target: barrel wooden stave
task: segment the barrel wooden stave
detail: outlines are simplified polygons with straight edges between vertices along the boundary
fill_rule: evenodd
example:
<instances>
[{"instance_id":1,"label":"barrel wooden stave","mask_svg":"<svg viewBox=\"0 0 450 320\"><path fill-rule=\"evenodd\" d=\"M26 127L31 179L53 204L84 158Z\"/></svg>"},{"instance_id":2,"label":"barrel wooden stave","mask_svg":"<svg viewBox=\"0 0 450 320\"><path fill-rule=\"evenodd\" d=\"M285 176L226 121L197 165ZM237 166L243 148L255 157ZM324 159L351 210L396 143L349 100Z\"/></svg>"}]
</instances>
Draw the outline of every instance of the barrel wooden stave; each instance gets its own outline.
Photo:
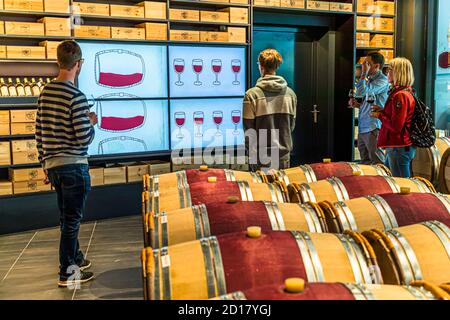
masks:
<instances>
[{"instance_id":1,"label":"barrel wooden stave","mask_svg":"<svg viewBox=\"0 0 450 320\"><path fill-rule=\"evenodd\" d=\"M450 149L448 149L443 155L441 160L439 172L439 190L444 193L446 194L450 194Z\"/></svg>"},{"instance_id":2,"label":"barrel wooden stave","mask_svg":"<svg viewBox=\"0 0 450 320\"><path fill-rule=\"evenodd\" d=\"M422 177L429 180L433 183L438 183L439 177L439 170L441 159L444 154L446 150L450 148L450 139L447 137L442 137L436 139L435 145L429 148L417 148L416 155L412 162L412 170L414 175Z\"/></svg>"}]
</instances>

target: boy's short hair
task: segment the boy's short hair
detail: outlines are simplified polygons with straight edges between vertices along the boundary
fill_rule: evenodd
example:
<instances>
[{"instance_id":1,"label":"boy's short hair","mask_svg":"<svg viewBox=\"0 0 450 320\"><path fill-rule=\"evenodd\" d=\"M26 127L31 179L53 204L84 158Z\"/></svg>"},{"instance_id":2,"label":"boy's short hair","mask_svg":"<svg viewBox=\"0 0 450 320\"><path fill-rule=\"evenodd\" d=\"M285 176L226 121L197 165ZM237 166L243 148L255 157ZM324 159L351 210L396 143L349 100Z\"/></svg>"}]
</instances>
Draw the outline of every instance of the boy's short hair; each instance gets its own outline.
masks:
<instances>
[{"instance_id":1,"label":"boy's short hair","mask_svg":"<svg viewBox=\"0 0 450 320\"><path fill-rule=\"evenodd\" d=\"M69 70L73 68L78 61L82 59L82 52L80 46L75 41L71 40L67 40L59 44L57 48L57 58L59 66L62 69Z\"/></svg>"},{"instance_id":2,"label":"boy's short hair","mask_svg":"<svg viewBox=\"0 0 450 320\"><path fill-rule=\"evenodd\" d=\"M278 51L274 49L269 48L262 51L259 55L258 60L260 64L265 70L270 71L276 71L282 63L283 61L282 57Z\"/></svg>"}]
</instances>

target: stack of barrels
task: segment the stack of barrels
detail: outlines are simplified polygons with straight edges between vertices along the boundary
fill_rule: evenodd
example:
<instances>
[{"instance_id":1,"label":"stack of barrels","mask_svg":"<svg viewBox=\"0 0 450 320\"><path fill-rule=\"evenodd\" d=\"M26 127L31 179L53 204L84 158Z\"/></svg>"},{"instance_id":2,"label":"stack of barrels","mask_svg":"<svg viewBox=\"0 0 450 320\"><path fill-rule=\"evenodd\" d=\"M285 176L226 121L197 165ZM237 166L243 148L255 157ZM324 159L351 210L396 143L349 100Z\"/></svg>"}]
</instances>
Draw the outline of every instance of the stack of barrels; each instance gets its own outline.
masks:
<instances>
[{"instance_id":1,"label":"stack of barrels","mask_svg":"<svg viewBox=\"0 0 450 320\"><path fill-rule=\"evenodd\" d=\"M351 300L386 299L450 299L450 196L437 193L432 184L424 178L406 179L391 177L389 169L381 165L371 166L342 162L333 163L329 158L322 162L288 169L252 173L202 167L198 170L186 170L158 176L143 177L142 210L143 231L145 246L141 254L144 298L153 300L184 299L316 300L331 299Z\"/></svg>"}]
</instances>

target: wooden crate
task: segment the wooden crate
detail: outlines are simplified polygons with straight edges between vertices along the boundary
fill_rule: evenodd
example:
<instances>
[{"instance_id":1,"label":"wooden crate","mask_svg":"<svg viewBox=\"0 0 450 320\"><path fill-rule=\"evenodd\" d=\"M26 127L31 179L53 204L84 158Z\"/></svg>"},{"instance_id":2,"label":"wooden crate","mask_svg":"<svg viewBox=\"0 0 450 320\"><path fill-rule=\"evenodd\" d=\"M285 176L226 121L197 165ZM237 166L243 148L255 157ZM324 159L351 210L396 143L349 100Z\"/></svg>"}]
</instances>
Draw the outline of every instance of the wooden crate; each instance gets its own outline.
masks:
<instances>
[{"instance_id":1,"label":"wooden crate","mask_svg":"<svg viewBox=\"0 0 450 320\"><path fill-rule=\"evenodd\" d=\"M110 16L117 17L126 17L141 18L145 18L145 10L143 6L139 6L119 5L115 5L111 4L110 7Z\"/></svg>"},{"instance_id":2,"label":"wooden crate","mask_svg":"<svg viewBox=\"0 0 450 320\"><path fill-rule=\"evenodd\" d=\"M225 12L229 13L229 22L232 23L239 23L248 24L249 22L248 14L248 10L247 8L243 8L229 7L231 8L226 8L218 11Z\"/></svg>"},{"instance_id":3,"label":"wooden crate","mask_svg":"<svg viewBox=\"0 0 450 320\"><path fill-rule=\"evenodd\" d=\"M0 136L6 136L11 134L10 128L10 124L8 123L0 123Z\"/></svg>"},{"instance_id":4,"label":"wooden crate","mask_svg":"<svg viewBox=\"0 0 450 320\"><path fill-rule=\"evenodd\" d=\"M90 3L78 2L74 2L73 5L73 13L76 14L87 15L108 16L110 15L110 5L105 3Z\"/></svg>"},{"instance_id":5,"label":"wooden crate","mask_svg":"<svg viewBox=\"0 0 450 320\"><path fill-rule=\"evenodd\" d=\"M166 19L167 17L166 13L167 9L166 6L166 2L145 1L138 4L139 5L144 7L145 17L145 18L156 19Z\"/></svg>"},{"instance_id":6,"label":"wooden crate","mask_svg":"<svg viewBox=\"0 0 450 320\"><path fill-rule=\"evenodd\" d=\"M368 31L373 31L374 29L374 18L372 17L366 17L358 16L357 19L356 25L357 30Z\"/></svg>"},{"instance_id":7,"label":"wooden crate","mask_svg":"<svg viewBox=\"0 0 450 320\"><path fill-rule=\"evenodd\" d=\"M247 41L247 28L241 27L228 27L228 41L234 43L246 43Z\"/></svg>"},{"instance_id":8,"label":"wooden crate","mask_svg":"<svg viewBox=\"0 0 450 320\"><path fill-rule=\"evenodd\" d=\"M280 4L280 0L254 0L254 5L256 6L273 7L280 7L281 3Z\"/></svg>"},{"instance_id":9,"label":"wooden crate","mask_svg":"<svg viewBox=\"0 0 450 320\"><path fill-rule=\"evenodd\" d=\"M393 61L394 57L394 51L392 50L379 50L378 52L382 54L385 58L385 64L389 64L392 59Z\"/></svg>"},{"instance_id":10,"label":"wooden crate","mask_svg":"<svg viewBox=\"0 0 450 320\"><path fill-rule=\"evenodd\" d=\"M29 193L38 192L51 191L51 184L46 184L41 180L30 180L28 181L18 182L14 182L13 185L13 190L14 194L18 194Z\"/></svg>"},{"instance_id":11,"label":"wooden crate","mask_svg":"<svg viewBox=\"0 0 450 320\"><path fill-rule=\"evenodd\" d=\"M70 0L44 0L44 10L45 12L64 13L70 13Z\"/></svg>"},{"instance_id":12,"label":"wooden crate","mask_svg":"<svg viewBox=\"0 0 450 320\"><path fill-rule=\"evenodd\" d=\"M280 2L280 6L282 7L295 8L305 8L305 1L303 0L281 0Z\"/></svg>"},{"instance_id":13,"label":"wooden crate","mask_svg":"<svg viewBox=\"0 0 450 320\"><path fill-rule=\"evenodd\" d=\"M357 12L360 13L374 13L375 5L375 1L373 0L357 0Z\"/></svg>"},{"instance_id":14,"label":"wooden crate","mask_svg":"<svg viewBox=\"0 0 450 320\"><path fill-rule=\"evenodd\" d=\"M45 34L45 29L44 24L41 23L27 22L5 21L5 34L9 35L13 35L36 36L44 36Z\"/></svg>"},{"instance_id":15,"label":"wooden crate","mask_svg":"<svg viewBox=\"0 0 450 320\"><path fill-rule=\"evenodd\" d=\"M110 167L104 168L104 184L111 184L126 183L127 180L126 175L126 167L124 166L112 166Z\"/></svg>"},{"instance_id":16,"label":"wooden crate","mask_svg":"<svg viewBox=\"0 0 450 320\"><path fill-rule=\"evenodd\" d=\"M91 186L95 186L104 185L104 168L102 167L90 167L89 170L90 178L91 182Z\"/></svg>"},{"instance_id":17,"label":"wooden crate","mask_svg":"<svg viewBox=\"0 0 450 320\"><path fill-rule=\"evenodd\" d=\"M168 162L157 160L153 160L148 162L147 163L149 167L149 174L152 175L158 175L167 173L171 172L171 166L170 162Z\"/></svg>"},{"instance_id":18,"label":"wooden crate","mask_svg":"<svg viewBox=\"0 0 450 320\"><path fill-rule=\"evenodd\" d=\"M0 110L0 123L5 123L9 124L10 122L10 111L8 110Z\"/></svg>"},{"instance_id":19,"label":"wooden crate","mask_svg":"<svg viewBox=\"0 0 450 320\"><path fill-rule=\"evenodd\" d=\"M191 21L200 21L200 11L198 10L175 9L174 9L170 9L169 12L169 16L170 20Z\"/></svg>"},{"instance_id":20,"label":"wooden crate","mask_svg":"<svg viewBox=\"0 0 450 320\"><path fill-rule=\"evenodd\" d=\"M37 111L38 110L29 109L25 110L10 110L10 119L11 123L26 122L30 122L34 123L36 119Z\"/></svg>"},{"instance_id":21,"label":"wooden crate","mask_svg":"<svg viewBox=\"0 0 450 320\"><path fill-rule=\"evenodd\" d=\"M368 33L357 32L356 35L356 39L359 40L370 41L370 37L371 35L372 34Z\"/></svg>"},{"instance_id":22,"label":"wooden crate","mask_svg":"<svg viewBox=\"0 0 450 320\"><path fill-rule=\"evenodd\" d=\"M101 26L81 25L78 25L74 26L74 35L75 37L84 38L90 38L107 39L111 38L111 27L105 26Z\"/></svg>"},{"instance_id":23,"label":"wooden crate","mask_svg":"<svg viewBox=\"0 0 450 320\"><path fill-rule=\"evenodd\" d=\"M353 12L353 3L337 2L330 2L330 11L345 12Z\"/></svg>"},{"instance_id":24,"label":"wooden crate","mask_svg":"<svg viewBox=\"0 0 450 320\"><path fill-rule=\"evenodd\" d=\"M224 32L206 31L200 31L200 41L205 42L228 42L228 32Z\"/></svg>"},{"instance_id":25,"label":"wooden crate","mask_svg":"<svg viewBox=\"0 0 450 320\"><path fill-rule=\"evenodd\" d=\"M374 6L374 12L378 14L391 15L395 15L395 2L393 1L375 1Z\"/></svg>"},{"instance_id":26,"label":"wooden crate","mask_svg":"<svg viewBox=\"0 0 450 320\"><path fill-rule=\"evenodd\" d=\"M0 196L11 195L13 194L13 187L12 182L3 180L1 180L0 183Z\"/></svg>"},{"instance_id":27,"label":"wooden crate","mask_svg":"<svg viewBox=\"0 0 450 320\"><path fill-rule=\"evenodd\" d=\"M394 19L392 18L374 18L374 30L377 31L382 31L393 32L394 30Z\"/></svg>"},{"instance_id":28,"label":"wooden crate","mask_svg":"<svg viewBox=\"0 0 450 320\"><path fill-rule=\"evenodd\" d=\"M9 169L9 180L13 182L21 182L33 180L43 181L44 180L46 176L43 169L40 167L34 167L36 168L16 169Z\"/></svg>"},{"instance_id":29,"label":"wooden crate","mask_svg":"<svg viewBox=\"0 0 450 320\"><path fill-rule=\"evenodd\" d=\"M133 182L137 182L142 181L142 177L147 174L149 174L149 166L146 164L134 164L136 165L131 165L126 167L127 169L127 181L128 183Z\"/></svg>"},{"instance_id":30,"label":"wooden crate","mask_svg":"<svg viewBox=\"0 0 450 320\"><path fill-rule=\"evenodd\" d=\"M250 3L249 1L251 0L229 0L229 2L229 3L242 4L248 4ZM224 2L228 2L228 1L224 1Z\"/></svg>"},{"instance_id":31,"label":"wooden crate","mask_svg":"<svg viewBox=\"0 0 450 320\"><path fill-rule=\"evenodd\" d=\"M0 10L4 10L4 2L1 0L0 1Z\"/></svg>"},{"instance_id":32,"label":"wooden crate","mask_svg":"<svg viewBox=\"0 0 450 320\"><path fill-rule=\"evenodd\" d=\"M29 164L38 162L38 152L36 148L36 140L15 140L11 141L12 161L14 165L19 164Z\"/></svg>"},{"instance_id":33,"label":"wooden crate","mask_svg":"<svg viewBox=\"0 0 450 320\"><path fill-rule=\"evenodd\" d=\"M40 22L44 24L45 30L45 35L48 36L59 36L66 37L64 36L70 37L71 35L71 29L70 18L60 18L46 17L41 19L37 22Z\"/></svg>"},{"instance_id":34,"label":"wooden crate","mask_svg":"<svg viewBox=\"0 0 450 320\"><path fill-rule=\"evenodd\" d=\"M5 34L5 25L4 21L0 21L0 34L3 34L1 35Z\"/></svg>"},{"instance_id":35,"label":"wooden crate","mask_svg":"<svg viewBox=\"0 0 450 320\"><path fill-rule=\"evenodd\" d=\"M126 39L141 40L145 40L146 38L146 30L142 28L138 28L130 27L132 28L124 27L111 27L111 38L114 39Z\"/></svg>"},{"instance_id":36,"label":"wooden crate","mask_svg":"<svg viewBox=\"0 0 450 320\"><path fill-rule=\"evenodd\" d=\"M0 165L10 165L11 163L11 152L10 143L9 141L5 141L1 142L0 140Z\"/></svg>"},{"instance_id":37,"label":"wooden crate","mask_svg":"<svg viewBox=\"0 0 450 320\"><path fill-rule=\"evenodd\" d=\"M5 10L18 11L35 11L40 12L44 11L43 0L4 0L4 8Z\"/></svg>"},{"instance_id":38,"label":"wooden crate","mask_svg":"<svg viewBox=\"0 0 450 320\"><path fill-rule=\"evenodd\" d=\"M356 47L359 48L363 48L370 47L370 40L357 39L356 42Z\"/></svg>"},{"instance_id":39,"label":"wooden crate","mask_svg":"<svg viewBox=\"0 0 450 320\"><path fill-rule=\"evenodd\" d=\"M148 40L160 40L164 41L167 40L167 24L165 23L141 23L143 24L136 25L136 27L143 28L145 28L146 38Z\"/></svg>"},{"instance_id":40,"label":"wooden crate","mask_svg":"<svg viewBox=\"0 0 450 320\"><path fill-rule=\"evenodd\" d=\"M24 123L11 123L10 132L11 130L11 135L26 135L35 134L35 124L33 123L26 122Z\"/></svg>"},{"instance_id":41,"label":"wooden crate","mask_svg":"<svg viewBox=\"0 0 450 320\"><path fill-rule=\"evenodd\" d=\"M0 59L5 59L7 58L7 54L6 47L5 45L0 45Z\"/></svg>"},{"instance_id":42,"label":"wooden crate","mask_svg":"<svg viewBox=\"0 0 450 320\"><path fill-rule=\"evenodd\" d=\"M314 10L322 10L329 11L330 9L330 2L328 1L315 1L307 0L307 6L306 4L307 9Z\"/></svg>"},{"instance_id":43,"label":"wooden crate","mask_svg":"<svg viewBox=\"0 0 450 320\"><path fill-rule=\"evenodd\" d=\"M6 49L6 57L9 59L46 59L46 52L45 48L40 47L36 46L7 46Z\"/></svg>"},{"instance_id":44,"label":"wooden crate","mask_svg":"<svg viewBox=\"0 0 450 320\"><path fill-rule=\"evenodd\" d=\"M45 47L46 53L46 58L50 60L56 60L57 58L57 49L58 45L62 42L56 41L44 41L39 43L40 46Z\"/></svg>"},{"instance_id":45,"label":"wooden crate","mask_svg":"<svg viewBox=\"0 0 450 320\"><path fill-rule=\"evenodd\" d=\"M373 35L370 42L370 47L381 48L385 48L392 49L394 46L394 38L392 35L388 35L376 34L377 35Z\"/></svg>"},{"instance_id":46,"label":"wooden crate","mask_svg":"<svg viewBox=\"0 0 450 320\"><path fill-rule=\"evenodd\" d=\"M229 12L209 11L200 11L200 21L205 22L219 22L228 23L230 19Z\"/></svg>"},{"instance_id":47,"label":"wooden crate","mask_svg":"<svg viewBox=\"0 0 450 320\"><path fill-rule=\"evenodd\" d=\"M200 41L200 33L199 31L185 30L170 30L170 40L177 41Z\"/></svg>"}]
</instances>

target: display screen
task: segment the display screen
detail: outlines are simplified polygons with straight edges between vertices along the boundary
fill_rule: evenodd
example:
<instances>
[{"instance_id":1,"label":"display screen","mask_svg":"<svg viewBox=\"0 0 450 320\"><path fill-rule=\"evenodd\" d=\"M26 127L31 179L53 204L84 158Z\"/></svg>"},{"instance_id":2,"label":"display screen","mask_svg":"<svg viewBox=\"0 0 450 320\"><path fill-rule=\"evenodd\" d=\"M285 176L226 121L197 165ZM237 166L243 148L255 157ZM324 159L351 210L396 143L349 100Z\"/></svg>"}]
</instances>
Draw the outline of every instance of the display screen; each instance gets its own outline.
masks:
<instances>
[{"instance_id":1,"label":"display screen","mask_svg":"<svg viewBox=\"0 0 450 320\"><path fill-rule=\"evenodd\" d=\"M168 102L165 100L97 100L91 110L96 112L98 116L98 123L96 126L95 138L89 149L89 155L104 155L128 153L156 151L169 149L168 108ZM127 99L135 97L127 95ZM113 98L113 95L107 98Z\"/></svg>"},{"instance_id":2,"label":"display screen","mask_svg":"<svg viewBox=\"0 0 450 320\"><path fill-rule=\"evenodd\" d=\"M183 46L171 46L169 49L169 67L170 93L171 97L198 97L203 96L207 97L226 96L244 96L246 87L246 48L203 47Z\"/></svg>"},{"instance_id":3,"label":"display screen","mask_svg":"<svg viewBox=\"0 0 450 320\"><path fill-rule=\"evenodd\" d=\"M244 141L244 135L242 121L242 99L237 98L223 99L187 99L171 100L171 113L170 117L171 125L171 137L172 149L216 147L227 146L242 145Z\"/></svg>"},{"instance_id":4,"label":"display screen","mask_svg":"<svg viewBox=\"0 0 450 320\"><path fill-rule=\"evenodd\" d=\"M123 43L109 43L79 42L83 53L84 63L78 79L79 88L90 99L98 99L98 97L113 93L125 93L134 95L143 98L160 98L167 97L167 46L129 44Z\"/></svg>"}]
</instances>

